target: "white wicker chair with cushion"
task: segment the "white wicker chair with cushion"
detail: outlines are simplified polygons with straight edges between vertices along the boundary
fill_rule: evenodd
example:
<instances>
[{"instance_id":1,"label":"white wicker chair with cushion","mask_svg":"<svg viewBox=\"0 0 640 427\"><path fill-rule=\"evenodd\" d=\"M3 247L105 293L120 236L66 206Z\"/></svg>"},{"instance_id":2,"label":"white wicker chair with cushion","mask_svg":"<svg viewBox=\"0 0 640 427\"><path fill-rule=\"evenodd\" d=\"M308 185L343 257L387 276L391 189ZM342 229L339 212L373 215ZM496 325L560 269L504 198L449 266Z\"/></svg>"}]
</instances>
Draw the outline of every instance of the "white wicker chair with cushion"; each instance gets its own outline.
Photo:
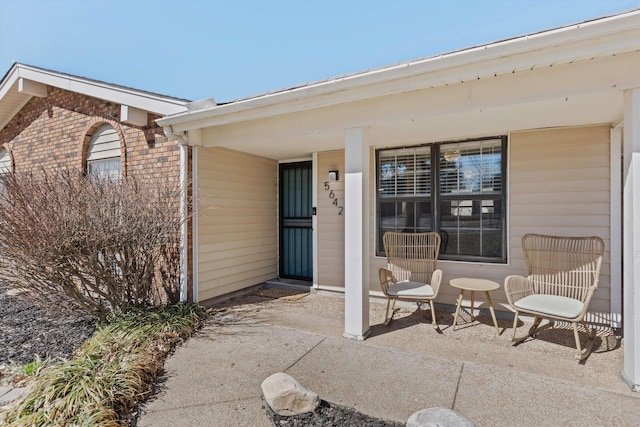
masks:
<instances>
[{"instance_id":1,"label":"white wicker chair with cushion","mask_svg":"<svg viewBox=\"0 0 640 427\"><path fill-rule=\"evenodd\" d=\"M522 237L522 245L529 276L525 277L514 275L506 278L504 288L509 305L515 313L513 339L518 344L542 330L552 326L554 320L572 323L577 349L576 359L585 359L590 353L596 336L594 331L589 328L584 320L591 299L597 288L604 250L604 241L597 236L585 237L569 237L528 234ZM534 322L527 335L516 338L516 330L519 313L534 316ZM588 345L582 350L579 337L578 328L579 323L583 326L589 337ZM541 326L541 319L547 319L551 321Z\"/></svg>"},{"instance_id":2,"label":"white wicker chair with cushion","mask_svg":"<svg viewBox=\"0 0 640 427\"><path fill-rule=\"evenodd\" d=\"M437 324L434 301L438 294L442 277L442 271L437 268L437 260L440 248L440 235L434 232L424 233L412 233L386 232L383 236L383 241L387 262L387 268L381 268L379 272L381 288L388 300L385 321L385 326L391 322L396 301L404 301L420 303L429 303L431 310L432 323L436 330L440 330Z\"/></svg>"}]
</instances>

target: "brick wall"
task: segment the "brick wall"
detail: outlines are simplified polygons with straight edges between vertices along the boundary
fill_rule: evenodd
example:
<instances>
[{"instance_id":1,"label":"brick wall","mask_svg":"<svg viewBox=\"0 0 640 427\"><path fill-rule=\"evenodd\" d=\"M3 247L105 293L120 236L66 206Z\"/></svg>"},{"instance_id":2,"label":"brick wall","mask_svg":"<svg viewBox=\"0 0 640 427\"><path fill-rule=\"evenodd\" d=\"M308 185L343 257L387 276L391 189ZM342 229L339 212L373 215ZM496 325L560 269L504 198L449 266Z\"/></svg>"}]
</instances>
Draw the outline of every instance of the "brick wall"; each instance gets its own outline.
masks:
<instances>
[{"instance_id":1,"label":"brick wall","mask_svg":"<svg viewBox=\"0 0 640 427\"><path fill-rule=\"evenodd\" d=\"M119 123L120 105L82 95L61 89L49 87L47 98L32 98L0 132L0 143L11 153L16 173L43 168L61 168L84 169L84 159L87 147L93 133L102 123L107 123L114 127L118 133L123 147L122 154L122 170L127 174L139 171L167 176L177 179L179 175L179 148L174 141L168 141L160 127L153 121L160 116L149 115L147 126L141 127Z\"/></svg>"}]
</instances>

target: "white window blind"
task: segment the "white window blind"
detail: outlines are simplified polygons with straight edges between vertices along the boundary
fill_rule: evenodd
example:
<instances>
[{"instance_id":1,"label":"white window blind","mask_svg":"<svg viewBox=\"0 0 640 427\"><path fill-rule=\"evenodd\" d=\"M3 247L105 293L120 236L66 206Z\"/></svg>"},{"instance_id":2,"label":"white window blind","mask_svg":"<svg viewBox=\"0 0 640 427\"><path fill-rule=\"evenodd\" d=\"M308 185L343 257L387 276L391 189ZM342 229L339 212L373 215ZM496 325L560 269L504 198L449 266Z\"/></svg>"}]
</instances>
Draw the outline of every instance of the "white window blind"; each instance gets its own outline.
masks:
<instances>
[{"instance_id":1,"label":"white window blind","mask_svg":"<svg viewBox=\"0 0 640 427\"><path fill-rule=\"evenodd\" d=\"M501 162L501 139L446 144L441 147L440 166L440 194L498 194L502 191Z\"/></svg>"},{"instance_id":2,"label":"white window blind","mask_svg":"<svg viewBox=\"0 0 640 427\"><path fill-rule=\"evenodd\" d=\"M380 181L379 196L383 198L414 196L429 197L431 192L431 172L430 151L429 147L417 147L409 149L389 150L381 152L379 161L380 169L379 171Z\"/></svg>"}]
</instances>

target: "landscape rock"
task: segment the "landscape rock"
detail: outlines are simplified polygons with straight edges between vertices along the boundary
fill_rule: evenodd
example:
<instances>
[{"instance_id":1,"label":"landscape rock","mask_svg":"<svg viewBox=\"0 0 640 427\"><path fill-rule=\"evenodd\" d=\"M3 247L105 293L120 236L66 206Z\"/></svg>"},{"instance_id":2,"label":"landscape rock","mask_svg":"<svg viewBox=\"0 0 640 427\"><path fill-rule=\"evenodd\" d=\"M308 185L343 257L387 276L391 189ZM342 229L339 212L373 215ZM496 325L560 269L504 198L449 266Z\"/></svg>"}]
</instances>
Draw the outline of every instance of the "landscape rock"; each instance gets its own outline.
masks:
<instances>
[{"instance_id":1,"label":"landscape rock","mask_svg":"<svg viewBox=\"0 0 640 427\"><path fill-rule=\"evenodd\" d=\"M266 401L273 411L279 415L288 416L314 411L320 403L319 395L307 389L303 386L293 377L285 373L276 373L264 380L261 385L262 391Z\"/></svg>"},{"instance_id":2,"label":"landscape rock","mask_svg":"<svg viewBox=\"0 0 640 427\"><path fill-rule=\"evenodd\" d=\"M453 410L440 407L434 407L419 411L411 415L406 423L406 427L475 427L475 425L472 421Z\"/></svg>"},{"instance_id":3,"label":"landscape rock","mask_svg":"<svg viewBox=\"0 0 640 427\"><path fill-rule=\"evenodd\" d=\"M0 335L0 365L8 364L24 365L34 360L34 355L38 355L43 359L50 358L54 359L61 358L68 359L72 357L74 351L94 332L96 323L89 315L58 313L36 306L21 295L11 295L12 288L0 279ZM0 369L0 377L2 377L2 369Z\"/></svg>"},{"instance_id":4,"label":"landscape rock","mask_svg":"<svg viewBox=\"0 0 640 427\"><path fill-rule=\"evenodd\" d=\"M15 296L25 292L25 290L18 288L11 288L6 291L6 295L9 296Z\"/></svg>"}]
</instances>

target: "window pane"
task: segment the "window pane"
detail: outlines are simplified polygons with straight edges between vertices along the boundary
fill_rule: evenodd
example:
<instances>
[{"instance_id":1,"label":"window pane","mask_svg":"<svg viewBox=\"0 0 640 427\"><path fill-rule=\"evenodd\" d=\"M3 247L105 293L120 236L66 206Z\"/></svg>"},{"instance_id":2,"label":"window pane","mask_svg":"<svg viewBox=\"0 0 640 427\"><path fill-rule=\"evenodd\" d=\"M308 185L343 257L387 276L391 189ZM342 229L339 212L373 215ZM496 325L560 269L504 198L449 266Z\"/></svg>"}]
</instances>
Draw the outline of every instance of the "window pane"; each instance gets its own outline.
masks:
<instances>
[{"instance_id":1,"label":"window pane","mask_svg":"<svg viewBox=\"0 0 640 427\"><path fill-rule=\"evenodd\" d=\"M379 196L383 198L403 196L430 196L431 188L431 178L430 149L427 147L417 147L412 149L390 150L386 150L380 153L378 174L380 183Z\"/></svg>"},{"instance_id":2,"label":"window pane","mask_svg":"<svg viewBox=\"0 0 640 427\"><path fill-rule=\"evenodd\" d=\"M501 172L501 140L496 140L477 141L442 145L440 159L440 194L500 194L502 181Z\"/></svg>"},{"instance_id":3,"label":"window pane","mask_svg":"<svg viewBox=\"0 0 640 427\"><path fill-rule=\"evenodd\" d=\"M441 233L445 236L446 244L443 244L442 253L447 255L464 256L475 256L502 259L502 222L501 201L497 199L471 200L458 199L456 200L444 200L440 203L441 211L440 219L441 223Z\"/></svg>"},{"instance_id":4,"label":"window pane","mask_svg":"<svg viewBox=\"0 0 640 427\"><path fill-rule=\"evenodd\" d=\"M120 177L120 172L121 162L119 157L115 158L93 161L87 161L87 171L89 175L119 179Z\"/></svg>"},{"instance_id":5,"label":"window pane","mask_svg":"<svg viewBox=\"0 0 640 427\"><path fill-rule=\"evenodd\" d=\"M427 232L432 231L432 222L431 201L421 201L419 202L384 202L380 203L379 224L379 249L383 251L382 240L383 234L388 231L409 232Z\"/></svg>"}]
</instances>

